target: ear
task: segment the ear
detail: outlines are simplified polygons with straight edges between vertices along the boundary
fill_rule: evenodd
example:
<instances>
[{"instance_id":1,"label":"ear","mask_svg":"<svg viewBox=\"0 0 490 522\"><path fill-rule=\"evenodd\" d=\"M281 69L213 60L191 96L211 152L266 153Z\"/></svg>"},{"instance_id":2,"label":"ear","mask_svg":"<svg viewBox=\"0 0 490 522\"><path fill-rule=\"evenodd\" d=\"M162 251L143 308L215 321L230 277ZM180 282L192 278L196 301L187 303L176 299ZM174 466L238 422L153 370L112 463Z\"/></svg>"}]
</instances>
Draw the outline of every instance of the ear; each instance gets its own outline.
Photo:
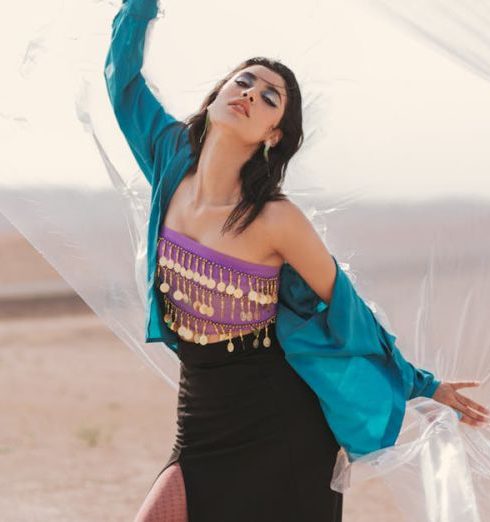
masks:
<instances>
[{"instance_id":1,"label":"ear","mask_svg":"<svg viewBox=\"0 0 490 522\"><path fill-rule=\"evenodd\" d=\"M282 138L283 137L283 133L281 129L275 129L271 134L268 141L272 142L271 143L271 147L273 147L277 145Z\"/></svg>"}]
</instances>

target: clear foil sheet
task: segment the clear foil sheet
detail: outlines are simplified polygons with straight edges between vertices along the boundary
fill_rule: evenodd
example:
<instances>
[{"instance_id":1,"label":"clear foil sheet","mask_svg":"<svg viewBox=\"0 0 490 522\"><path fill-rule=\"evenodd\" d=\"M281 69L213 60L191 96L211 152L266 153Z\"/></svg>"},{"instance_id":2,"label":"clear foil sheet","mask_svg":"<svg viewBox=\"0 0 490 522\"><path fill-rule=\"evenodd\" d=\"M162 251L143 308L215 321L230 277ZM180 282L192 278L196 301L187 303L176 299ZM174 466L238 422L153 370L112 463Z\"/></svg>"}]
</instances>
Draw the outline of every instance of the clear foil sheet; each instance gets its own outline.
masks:
<instances>
[{"instance_id":1,"label":"clear foil sheet","mask_svg":"<svg viewBox=\"0 0 490 522\"><path fill-rule=\"evenodd\" d=\"M160 15L149 24L143 72L150 87L167 110L182 120L195 111L212 85L239 61L259 54L279 59L295 71L303 92L305 143L289 165L284 188L313 222L331 252L344 264L358 291L397 338L397 344L412 364L429 370L442 380L481 380L481 385L460 392L489 407L490 341L488 314L490 307L490 12L488 1L316 1L233 4L222 0L203 2L173 0L160 4ZM176 390L180 361L163 343L144 344L146 245L150 190L118 127L105 89L103 65L110 41L111 22L121 4L101 1L48 0L10 3L1 20L2 82L0 104L0 140L3 158L0 179L0 210L118 336ZM422 397L410 400L397 444L353 460L340 450L331 488L361 496L363 484L375 477L384 480L406 521L471 522L490 520L490 430L462 424L452 408Z\"/></svg>"}]
</instances>

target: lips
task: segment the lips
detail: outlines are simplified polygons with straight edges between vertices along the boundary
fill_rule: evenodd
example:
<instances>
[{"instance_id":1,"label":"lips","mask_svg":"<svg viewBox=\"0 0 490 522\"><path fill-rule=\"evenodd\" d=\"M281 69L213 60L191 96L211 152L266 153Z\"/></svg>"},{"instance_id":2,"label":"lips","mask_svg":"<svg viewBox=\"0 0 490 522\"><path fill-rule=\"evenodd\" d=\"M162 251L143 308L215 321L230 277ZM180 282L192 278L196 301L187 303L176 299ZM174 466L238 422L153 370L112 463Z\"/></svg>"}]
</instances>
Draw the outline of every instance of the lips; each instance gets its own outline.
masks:
<instances>
[{"instance_id":1,"label":"lips","mask_svg":"<svg viewBox=\"0 0 490 522\"><path fill-rule=\"evenodd\" d=\"M244 114L248 117L249 117L249 115L248 108L246 103L241 101L235 101L230 103L229 105L236 107Z\"/></svg>"},{"instance_id":2,"label":"lips","mask_svg":"<svg viewBox=\"0 0 490 522\"><path fill-rule=\"evenodd\" d=\"M237 104L230 104L231 107L239 112L247 117L245 109L241 106Z\"/></svg>"}]
</instances>

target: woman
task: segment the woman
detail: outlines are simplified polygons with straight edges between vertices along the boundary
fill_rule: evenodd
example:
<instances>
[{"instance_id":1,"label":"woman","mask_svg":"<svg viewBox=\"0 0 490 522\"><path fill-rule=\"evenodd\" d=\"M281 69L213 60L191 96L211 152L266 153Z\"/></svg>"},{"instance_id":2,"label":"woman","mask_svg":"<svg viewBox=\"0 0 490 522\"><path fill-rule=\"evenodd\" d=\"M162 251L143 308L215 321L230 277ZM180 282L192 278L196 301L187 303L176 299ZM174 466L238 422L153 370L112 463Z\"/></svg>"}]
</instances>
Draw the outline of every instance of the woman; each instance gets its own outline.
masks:
<instances>
[{"instance_id":1,"label":"woman","mask_svg":"<svg viewBox=\"0 0 490 522\"><path fill-rule=\"evenodd\" d=\"M228 74L207 96L198 112L185 123L194 158L177 188L172 186L168 172L174 167L179 148L179 124L153 97L140 73L147 24L156 14L156 0L127 0L114 20L112 41L105 70L109 93L120 126L153 191L151 226L156 219L158 234L157 249L148 252L150 267L155 261L152 276L161 313L149 319L147 340L165 340L181 359L177 437L172 454L154 482L136 517L136 521L199 521L342 521L342 495L329 487L339 445L323 414L316 394L286 361L275 331L280 267L286 262L295 268L323 302L330 302L336 274L336 264L308 219L280 190L286 166L302 142L301 93L293 73L281 63L263 58L248 59ZM464 412L463 421L473 424L485 418L470 409L487 410L455 392L466 383L438 383L434 398L453 406L459 398L459 409ZM161 208L161 190L173 193L164 212ZM169 330L179 336L175 345L166 341Z\"/></svg>"}]
</instances>

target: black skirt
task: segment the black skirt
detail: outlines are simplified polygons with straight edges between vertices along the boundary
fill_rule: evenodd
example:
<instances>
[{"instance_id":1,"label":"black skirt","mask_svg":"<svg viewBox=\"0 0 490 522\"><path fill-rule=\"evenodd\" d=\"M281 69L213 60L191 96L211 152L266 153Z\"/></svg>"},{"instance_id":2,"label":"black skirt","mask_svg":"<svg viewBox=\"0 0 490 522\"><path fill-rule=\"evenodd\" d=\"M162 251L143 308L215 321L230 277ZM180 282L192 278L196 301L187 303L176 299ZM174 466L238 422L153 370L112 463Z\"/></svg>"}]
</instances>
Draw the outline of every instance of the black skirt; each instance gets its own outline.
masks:
<instances>
[{"instance_id":1,"label":"black skirt","mask_svg":"<svg viewBox=\"0 0 490 522\"><path fill-rule=\"evenodd\" d=\"M260 332L259 347L253 348L254 333L233 339L235 350L229 353L226 341L201 345L179 339L178 355L181 362L177 414L178 430L175 443L169 459L155 480L168 466L179 461L184 478L189 522L341 522L343 494L331 490L330 483L339 445L326 421L315 393L287 362L272 325L268 329L272 344L268 347L263 346L264 331Z\"/></svg>"}]
</instances>

